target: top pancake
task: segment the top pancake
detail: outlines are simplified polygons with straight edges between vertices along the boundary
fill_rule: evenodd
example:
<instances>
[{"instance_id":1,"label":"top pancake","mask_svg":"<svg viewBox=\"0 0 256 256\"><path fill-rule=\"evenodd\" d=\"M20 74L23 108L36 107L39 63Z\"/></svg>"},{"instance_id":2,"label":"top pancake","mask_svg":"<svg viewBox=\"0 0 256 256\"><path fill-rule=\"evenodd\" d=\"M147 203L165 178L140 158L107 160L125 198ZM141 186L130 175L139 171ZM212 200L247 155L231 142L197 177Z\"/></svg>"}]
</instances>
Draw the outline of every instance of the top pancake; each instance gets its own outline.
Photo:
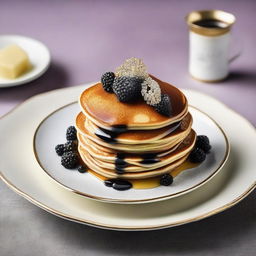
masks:
<instances>
[{"instance_id":1,"label":"top pancake","mask_svg":"<svg viewBox=\"0 0 256 256\"><path fill-rule=\"evenodd\" d=\"M107 93L103 88L101 83L98 83L84 91L80 97L80 104L83 112L87 118L98 126L107 129L111 129L111 127L124 127L128 130L141 130L156 129L164 127L180 120L185 116L188 110L187 101L182 92L175 87L165 82L163 82L152 76L151 77L159 83L162 93L165 93L169 95L172 105L172 117L167 117L158 113L154 108L148 105L141 99L138 100L132 103L123 103L119 101L114 93Z\"/></svg>"}]
</instances>

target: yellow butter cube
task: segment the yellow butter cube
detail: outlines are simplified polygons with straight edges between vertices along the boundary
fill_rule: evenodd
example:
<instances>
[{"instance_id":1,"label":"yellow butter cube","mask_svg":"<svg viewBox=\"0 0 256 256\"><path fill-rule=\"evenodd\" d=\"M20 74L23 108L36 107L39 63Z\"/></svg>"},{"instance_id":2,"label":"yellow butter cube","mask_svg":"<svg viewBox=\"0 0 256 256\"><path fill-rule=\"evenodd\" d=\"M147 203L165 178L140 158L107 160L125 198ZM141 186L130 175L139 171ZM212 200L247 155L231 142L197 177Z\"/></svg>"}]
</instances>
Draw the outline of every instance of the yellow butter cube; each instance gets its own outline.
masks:
<instances>
[{"instance_id":1,"label":"yellow butter cube","mask_svg":"<svg viewBox=\"0 0 256 256\"><path fill-rule=\"evenodd\" d=\"M9 79L13 79L16 78L22 74L26 71L27 71L30 66L29 59L27 54L22 48L17 45L10 45L0 50L0 77Z\"/></svg>"}]
</instances>

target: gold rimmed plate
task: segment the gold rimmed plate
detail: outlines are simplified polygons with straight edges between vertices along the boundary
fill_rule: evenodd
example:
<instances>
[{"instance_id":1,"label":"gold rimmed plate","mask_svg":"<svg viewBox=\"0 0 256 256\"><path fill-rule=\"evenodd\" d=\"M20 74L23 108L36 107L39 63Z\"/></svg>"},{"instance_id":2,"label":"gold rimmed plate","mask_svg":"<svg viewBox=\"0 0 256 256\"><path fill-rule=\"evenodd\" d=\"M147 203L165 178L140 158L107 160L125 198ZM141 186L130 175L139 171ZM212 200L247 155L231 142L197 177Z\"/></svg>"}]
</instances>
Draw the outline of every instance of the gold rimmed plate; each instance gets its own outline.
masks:
<instances>
[{"instance_id":1,"label":"gold rimmed plate","mask_svg":"<svg viewBox=\"0 0 256 256\"><path fill-rule=\"evenodd\" d=\"M60 159L55 152L55 145L65 142L65 132L67 127L74 124L75 117L79 111L78 103L74 102L57 109L51 113L41 122L36 130L34 137L34 153L36 158L42 169L48 175L55 181L69 191L79 194L88 198L106 202L119 203L145 203L158 201L176 197L189 192L199 187L215 176L221 169L228 157L229 151L229 145L227 137L221 127L211 118L198 109L190 106L189 108L194 120L193 129L199 134L204 134L208 136L211 142L212 148L205 161L197 167L187 170L175 177L174 182L171 186L159 186L155 188L147 189L132 189L124 191L118 191L104 185L104 182L89 173L82 174L75 170L66 170L60 163Z\"/></svg>"},{"instance_id":2,"label":"gold rimmed plate","mask_svg":"<svg viewBox=\"0 0 256 256\"><path fill-rule=\"evenodd\" d=\"M231 145L231 151L228 160L221 170L210 180L193 191L168 200L145 204L118 204L104 203L94 200L90 200L59 185L42 170L34 155L33 148L33 140L35 132L42 120L51 113L70 102L75 101L80 93L85 89L85 85L57 90L45 93L29 99L20 105L16 109L0 119L0 139L1 143L0 152L1 159L0 164L0 177L12 190L39 207L57 216L73 221L102 228L120 230L150 230L166 228L193 222L213 215L229 208L239 202L249 194L256 187L255 157L256 137L255 128L245 119L212 97L190 90L183 90L190 103L198 108L203 109L225 129ZM244 136L238 136L238 131L242 132ZM20 151L17 153L17 146Z\"/></svg>"}]
</instances>

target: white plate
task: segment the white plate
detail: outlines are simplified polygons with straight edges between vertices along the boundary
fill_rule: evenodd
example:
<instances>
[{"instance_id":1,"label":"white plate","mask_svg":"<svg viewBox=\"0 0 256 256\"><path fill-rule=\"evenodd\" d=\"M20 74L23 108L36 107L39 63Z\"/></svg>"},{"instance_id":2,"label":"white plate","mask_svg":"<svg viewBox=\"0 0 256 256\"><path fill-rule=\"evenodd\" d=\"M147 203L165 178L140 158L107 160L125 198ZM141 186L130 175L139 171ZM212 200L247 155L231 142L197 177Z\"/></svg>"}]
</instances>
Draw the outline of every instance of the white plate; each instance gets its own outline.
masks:
<instances>
[{"instance_id":1,"label":"white plate","mask_svg":"<svg viewBox=\"0 0 256 256\"><path fill-rule=\"evenodd\" d=\"M161 186L151 189L132 189L124 191L118 191L105 186L104 183L89 173L82 174L77 171L65 169L60 163L60 159L55 152L55 146L65 142L65 132L67 127L74 124L75 117L80 112L80 108L77 103L73 103L54 111L53 113L49 113L49 116L41 122L35 134L34 143L34 149L38 162L48 175L68 189L74 192L96 200L119 203L143 203L163 200L186 193L202 185L211 178L214 177L224 164L228 156L229 151L229 147L227 139L224 133L218 125L209 117L191 106L189 110L193 117L193 127L197 134L204 134L208 136L212 146L212 150L207 156L206 160L199 166L184 172L179 175L174 179L174 183L170 186Z\"/></svg>"},{"instance_id":2,"label":"white plate","mask_svg":"<svg viewBox=\"0 0 256 256\"><path fill-rule=\"evenodd\" d=\"M146 204L118 204L104 203L88 199L80 195L71 192L59 185L43 172L34 156L33 149L33 135L40 121L53 111L77 99L78 95L86 88L83 86L57 90L36 96L28 100L13 111L0 120L0 139L1 143L0 152L1 159L0 163L1 177L6 184L16 192L38 206L49 212L66 219L103 228L122 230L150 230L170 227L196 221L227 209L237 203L251 192L256 186L255 158L256 138L255 128L245 119L234 112L218 101L204 94L188 90L183 90L190 103L213 117L225 130L230 140L231 146L231 151L229 159L221 171L212 179L199 188L191 192L172 199Z\"/></svg>"},{"instance_id":3,"label":"white plate","mask_svg":"<svg viewBox=\"0 0 256 256\"><path fill-rule=\"evenodd\" d=\"M38 41L34 39L27 37L16 35L0 35L0 49L12 44L18 44L21 48L25 50L29 57L29 58L32 65L32 69L15 79L6 79L0 78L0 87L10 87L19 85L30 82L30 81L34 80L44 74L48 68L50 63L50 53L48 49L45 45Z\"/></svg>"}]
</instances>

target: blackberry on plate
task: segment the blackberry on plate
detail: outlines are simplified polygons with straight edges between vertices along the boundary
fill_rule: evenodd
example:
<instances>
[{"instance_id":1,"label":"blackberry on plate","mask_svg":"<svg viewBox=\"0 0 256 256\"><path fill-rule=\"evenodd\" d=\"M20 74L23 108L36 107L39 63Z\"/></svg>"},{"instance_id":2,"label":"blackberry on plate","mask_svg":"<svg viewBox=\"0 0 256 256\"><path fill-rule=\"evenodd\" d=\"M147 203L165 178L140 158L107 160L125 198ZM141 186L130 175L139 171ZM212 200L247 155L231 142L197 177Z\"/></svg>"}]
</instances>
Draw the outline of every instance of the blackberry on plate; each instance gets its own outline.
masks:
<instances>
[{"instance_id":1,"label":"blackberry on plate","mask_svg":"<svg viewBox=\"0 0 256 256\"><path fill-rule=\"evenodd\" d=\"M85 166L83 165L79 165L77 169L79 171L77 172L84 173L87 171Z\"/></svg>"},{"instance_id":2,"label":"blackberry on plate","mask_svg":"<svg viewBox=\"0 0 256 256\"><path fill-rule=\"evenodd\" d=\"M211 147L210 142L208 137L204 135L199 135L198 137L197 135L196 143L196 147L200 148L201 149L206 153L209 153L211 149Z\"/></svg>"},{"instance_id":3,"label":"blackberry on plate","mask_svg":"<svg viewBox=\"0 0 256 256\"><path fill-rule=\"evenodd\" d=\"M190 161L194 163L199 163L203 162L206 158L206 154L202 149L195 147L191 152L189 156Z\"/></svg>"},{"instance_id":4,"label":"blackberry on plate","mask_svg":"<svg viewBox=\"0 0 256 256\"><path fill-rule=\"evenodd\" d=\"M167 173L163 175L162 176L160 179L160 184L164 186L168 186L172 184L173 182L173 177L169 174Z\"/></svg>"},{"instance_id":5,"label":"blackberry on plate","mask_svg":"<svg viewBox=\"0 0 256 256\"><path fill-rule=\"evenodd\" d=\"M143 79L138 77L127 77L123 76L125 77L116 77L113 84L113 90L117 97L119 101L127 103L127 102L131 102L134 101L140 97L141 97L141 85L143 81Z\"/></svg>"},{"instance_id":6,"label":"blackberry on plate","mask_svg":"<svg viewBox=\"0 0 256 256\"><path fill-rule=\"evenodd\" d=\"M69 141L65 143L64 146L64 152L76 152L77 150L77 143L74 141Z\"/></svg>"},{"instance_id":7,"label":"blackberry on plate","mask_svg":"<svg viewBox=\"0 0 256 256\"><path fill-rule=\"evenodd\" d=\"M62 156L64 152L64 148L65 148L64 144L58 144L57 146L56 144L55 150L58 156Z\"/></svg>"},{"instance_id":8,"label":"blackberry on plate","mask_svg":"<svg viewBox=\"0 0 256 256\"><path fill-rule=\"evenodd\" d=\"M172 112L172 108L170 99L168 95L166 94L162 94L161 96L161 100L158 104L157 103L154 107L157 112L163 115L170 117Z\"/></svg>"},{"instance_id":9,"label":"blackberry on plate","mask_svg":"<svg viewBox=\"0 0 256 256\"><path fill-rule=\"evenodd\" d=\"M61 158L61 165L68 169L73 169L77 166L78 162L78 155L75 153L71 152L67 152L63 154Z\"/></svg>"},{"instance_id":10,"label":"blackberry on plate","mask_svg":"<svg viewBox=\"0 0 256 256\"><path fill-rule=\"evenodd\" d=\"M103 74L101 78L101 82L104 90L109 93L113 92L112 86L115 78L115 74L112 72L107 72Z\"/></svg>"},{"instance_id":11,"label":"blackberry on plate","mask_svg":"<svg viewBox=\"0 0 256 256\"><path fill-rule=\"evenodd\" d=\"M66 132L66 139L69 141L77 140L77 131L75 127L73 126L69 126Z\"/></svg>"}]
</instances>

